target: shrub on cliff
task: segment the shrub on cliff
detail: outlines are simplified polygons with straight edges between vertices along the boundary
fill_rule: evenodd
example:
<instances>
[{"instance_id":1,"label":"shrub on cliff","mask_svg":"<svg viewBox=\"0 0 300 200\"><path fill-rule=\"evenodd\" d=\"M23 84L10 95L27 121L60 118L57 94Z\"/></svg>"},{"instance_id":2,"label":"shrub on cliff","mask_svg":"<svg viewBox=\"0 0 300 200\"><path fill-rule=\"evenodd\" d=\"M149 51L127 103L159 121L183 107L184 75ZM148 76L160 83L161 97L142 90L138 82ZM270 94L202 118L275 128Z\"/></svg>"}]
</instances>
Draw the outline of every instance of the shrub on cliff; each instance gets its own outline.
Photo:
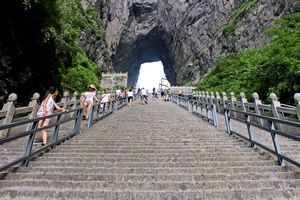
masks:
<instances>
[{"instance_id":1,"label":"shrub on cliff","mask_svg":"<svg viewBox=\"0 0 300 200\"><path fill-rule=\"evenodd\" d=\"M232 91L238 93L243 91L250 97L252 92L258 92L262 99L265 100L270 92L275 92L283 102L293 103L293 94L300 91L300 13L295 13L288 16L275 20L274 26L268 29L266 32L272 39L271 43L260 49L250 49L244 52L232 54L228 56L218 58L215 63L215 68L203 78L197 86L198 90L202 90L223 91L228 92Z\"/></svg>"}]
</instances>

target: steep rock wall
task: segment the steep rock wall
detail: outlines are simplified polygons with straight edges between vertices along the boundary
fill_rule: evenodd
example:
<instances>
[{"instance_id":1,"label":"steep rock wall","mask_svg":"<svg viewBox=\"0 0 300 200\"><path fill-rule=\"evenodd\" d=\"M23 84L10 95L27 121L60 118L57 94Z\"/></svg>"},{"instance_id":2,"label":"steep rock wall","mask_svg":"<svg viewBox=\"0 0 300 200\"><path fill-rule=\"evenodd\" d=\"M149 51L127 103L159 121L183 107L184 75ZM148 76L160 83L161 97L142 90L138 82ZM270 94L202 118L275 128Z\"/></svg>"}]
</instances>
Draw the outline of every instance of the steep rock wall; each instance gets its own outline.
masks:
<instances>
[{"instance_id":1,"label":"steep rock wall","mask_svg":"<svg viewBox=\"0 0 300 200\"><path fill-rule=\"evenodd\" d=\"M166 76L172 85L191 84L198 82L202 74L205 74L213 66L213 62L216 57L224 53L240 51L245 49L258 47L270 41L263 33L265 29L272 24L273 19L293 11L293 4L292 0L215 0L210 1L204 0L176 0L95 0L94 4L101 14L105 22L106 32L106 51L104 56L103 51L99 51L96 45L91 44L87 45L87 43L96 43L86 39L83 46L92 48L85 48L90 55L92 55L99 64L104 65L104 71L128 72L128 81L130 85L135 85L138 77L140 64L147 62L161 60L164 64ZM224 30L235 16L235 10L237 6L251 1L254 2L251 8L241 15L235 20L235 27L232 31L231 35L225 35Z\"/></svg>"}]
</instances>

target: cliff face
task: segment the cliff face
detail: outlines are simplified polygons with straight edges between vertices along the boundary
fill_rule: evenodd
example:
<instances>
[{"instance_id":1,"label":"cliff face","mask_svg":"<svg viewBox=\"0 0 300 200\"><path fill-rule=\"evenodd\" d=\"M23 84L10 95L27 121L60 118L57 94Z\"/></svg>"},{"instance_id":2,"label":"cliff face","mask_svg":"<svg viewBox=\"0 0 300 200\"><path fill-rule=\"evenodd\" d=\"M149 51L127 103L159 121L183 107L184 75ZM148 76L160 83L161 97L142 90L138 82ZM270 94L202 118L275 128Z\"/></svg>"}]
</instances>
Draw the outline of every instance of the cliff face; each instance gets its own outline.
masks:
<instances>
[{"instance_id":1,"label":"cliff face","mask_svg":"<svg viewBox=\"0 0 300 200\"><path fill-rule=\"evenodd\" d=\"M117 0L95 0L94 4L101 14L104 20L106 29L106 48L109 50L104 53L96 44L96 41L85 39L83 44L88 54L94 58L99 64L103 66L104 71L128 72L130 85L135 85L138 77L140 64L147 62L162 60L167 78L173 85L196 83L201 78L201 74L205 73L212 67L214 59L221 54L231 52L240 51L249 48L258 47L268 42L268 38L265 37L263 33L265 29L271 25L273 19L292 11L294 9L292 0L215 0L211 1L203 0Z\"/></svg>"}]
</instances>

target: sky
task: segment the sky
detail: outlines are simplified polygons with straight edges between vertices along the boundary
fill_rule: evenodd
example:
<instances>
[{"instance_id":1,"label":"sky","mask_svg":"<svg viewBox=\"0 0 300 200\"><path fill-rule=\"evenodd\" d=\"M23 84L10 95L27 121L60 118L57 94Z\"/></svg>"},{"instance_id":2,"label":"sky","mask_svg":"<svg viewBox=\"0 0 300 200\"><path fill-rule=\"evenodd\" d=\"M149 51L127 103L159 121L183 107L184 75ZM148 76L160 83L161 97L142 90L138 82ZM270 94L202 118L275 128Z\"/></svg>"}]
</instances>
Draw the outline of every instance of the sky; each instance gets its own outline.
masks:
<instances>
[{"instance_id":1,"label":"sky","mask_svg":"<svg viewBox=\"0 0 300 200\"><path fill-rule=\"evenodd\" d=\"M166 79L165 72L164 74L163 66L162 62L158 61L158 62L145 63L141 65L140 72L138 79L138 81L136 87L139 88L146 88L151 92L154 86L157 89L159 87L159 83L161 83L161 78L162 78ZM163 83L164 84L169 84L165 79Z\"/></svg>"}]
</instances>

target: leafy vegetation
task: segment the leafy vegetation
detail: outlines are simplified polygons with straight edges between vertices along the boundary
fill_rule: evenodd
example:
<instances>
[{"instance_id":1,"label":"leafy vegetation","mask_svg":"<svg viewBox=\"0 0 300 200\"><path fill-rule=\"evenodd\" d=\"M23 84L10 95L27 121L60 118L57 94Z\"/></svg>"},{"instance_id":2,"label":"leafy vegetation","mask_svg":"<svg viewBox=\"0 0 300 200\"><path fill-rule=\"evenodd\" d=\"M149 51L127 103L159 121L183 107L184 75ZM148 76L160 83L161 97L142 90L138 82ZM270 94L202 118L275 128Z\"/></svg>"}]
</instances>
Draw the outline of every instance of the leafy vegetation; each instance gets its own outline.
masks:
<instances>
[{"instance_id":1,"label":"leafy vegetation","mask_svg":"<svg viewBox=\"0 0 300 200\"><path fill-rule=\"evenodd\" d=\"M234 7L233 12L232 10L232 15L231 19L228 23L228 24L224 26L223 31L223 35L227 37L232 36L234 36L234 34L237 24L238 20L246 14L252 8L256 5L257 1L258 0L247 0L243 2Z\"/></svg>"},{"instance_id":2,"label":"leafy vegetation","mask_svg":"<svg viewBox=\"0 0 300 200\"><path fill-rule=\"evenodd\" d=\"M18 102L28 102L34 92L38 92L42 95L50 85L54 85L60 88L68 89L72 91L77 90L80 92L84 89L78 86L76 79L72 72L79 68L85 68L77 71L76 76L90 77L81 82L85 89L86 85L92 82L99 86L100 72L100 66L98 66L88 58L79 45L79 39L81 32L85 32L98 40L104 40L104 31L103 24L98 13L90 5L86 10L82 7L79 0L13 0L4 2L0 8L0 19L2 26L0 34L0 101L5 100L8 94L13 92L18 93Z\"/></svg>"},{"instance_id":3,"label":"leafy vegetation","mask_svg":"<svg viewBox=\"0 0 300 200\"><path fill-rule=\"evenodd\" d=\"M272 42L263 48L257 49L250 49L244 52L232 54L228 56L224 56L217 59L215 63L215 67L199 84L197 88L199 90L206 90L231 92L232 91L236 93L244 92L249 98L253 92L258 92L263 100L266 100L269 93L274 92L278 95L282 102L291 103L293 102L293 94L300 91L300 13L295 13L285 17L281 18L275 21L275 25L267 30L266 34L272 37Z\"/></svg>"}]
</instances>

